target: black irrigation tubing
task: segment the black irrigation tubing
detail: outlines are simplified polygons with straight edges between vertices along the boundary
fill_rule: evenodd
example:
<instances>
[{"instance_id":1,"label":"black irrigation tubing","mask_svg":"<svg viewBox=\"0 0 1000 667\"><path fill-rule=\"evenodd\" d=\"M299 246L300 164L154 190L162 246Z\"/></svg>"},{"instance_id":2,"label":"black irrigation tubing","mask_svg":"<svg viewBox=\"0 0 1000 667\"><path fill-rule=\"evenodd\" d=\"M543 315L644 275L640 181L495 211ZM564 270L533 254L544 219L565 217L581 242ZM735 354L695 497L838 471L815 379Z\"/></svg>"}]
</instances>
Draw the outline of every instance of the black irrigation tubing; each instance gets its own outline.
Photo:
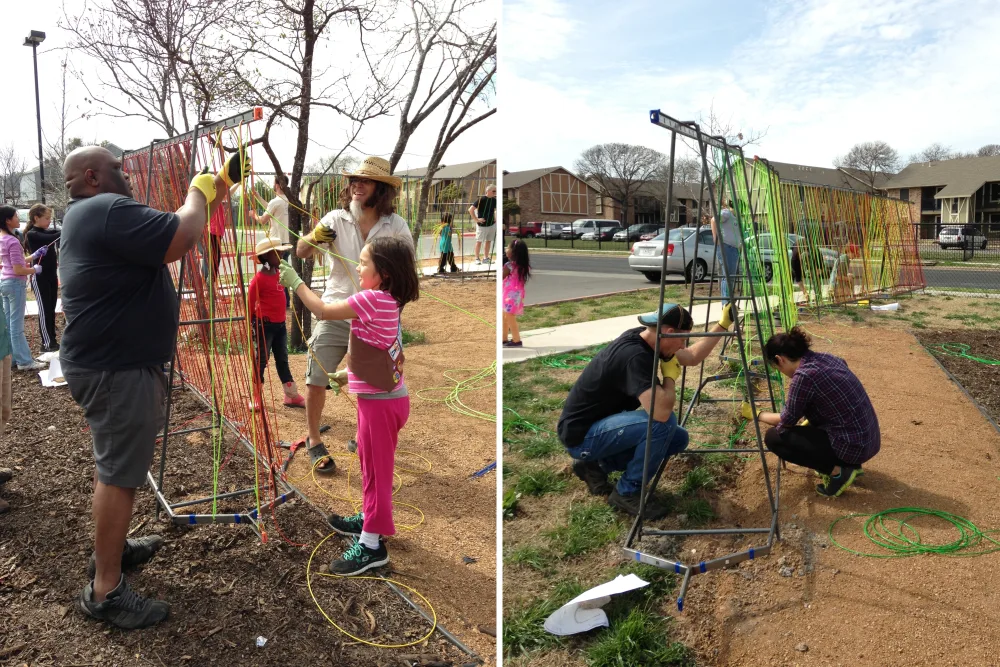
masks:
<instances>
[{"instance_id":1,"label":"black irrigation tubing","mask_svg":"<svg viewBox=\"0 0 1000 667\"><path fill-rule=\"evenodd\" d=\"M992 418L981 404L975 399L955 376L946 368L938 357L925 345L922 342L921 345L932 359L936 362L941 369L946 375L965 395L977 408L980 412L1000 435L1000 425Z\"/></svg>"}]
</instances>

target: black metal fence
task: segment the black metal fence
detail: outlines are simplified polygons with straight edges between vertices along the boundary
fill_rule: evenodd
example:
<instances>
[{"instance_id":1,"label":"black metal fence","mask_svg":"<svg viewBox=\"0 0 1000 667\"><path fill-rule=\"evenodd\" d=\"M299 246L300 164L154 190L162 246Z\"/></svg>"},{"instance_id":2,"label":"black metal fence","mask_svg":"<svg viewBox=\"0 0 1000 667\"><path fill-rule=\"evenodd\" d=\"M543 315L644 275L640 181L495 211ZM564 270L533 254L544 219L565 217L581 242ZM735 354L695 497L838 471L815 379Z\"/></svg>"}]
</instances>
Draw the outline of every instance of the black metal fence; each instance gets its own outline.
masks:
<instances>
[{"instance_id":1,"label":"black metal fence","mask_svg":"<svg viewBox=\"0 0 1000 667\"><path fill-rule=\"evenodd\" d=\"M989 223L959 223L923 222L915 224L919 255L922 262L928 289L936 292L941 291L1000 297L1000 231L994 231Z\"/></svg>"}]
</instances>

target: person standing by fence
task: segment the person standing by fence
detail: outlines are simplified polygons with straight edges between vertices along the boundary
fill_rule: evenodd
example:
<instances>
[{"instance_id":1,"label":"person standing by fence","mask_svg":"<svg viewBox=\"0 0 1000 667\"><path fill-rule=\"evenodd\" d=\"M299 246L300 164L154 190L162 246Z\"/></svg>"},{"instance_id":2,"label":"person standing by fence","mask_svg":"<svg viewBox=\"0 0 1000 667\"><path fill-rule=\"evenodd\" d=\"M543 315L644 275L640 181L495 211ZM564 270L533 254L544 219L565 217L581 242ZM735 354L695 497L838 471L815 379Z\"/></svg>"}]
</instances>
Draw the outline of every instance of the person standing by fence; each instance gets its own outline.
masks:
<instances>
[{"instance_id":1,"label":"person standing by fence","mask_svg":"<svg viewBox=\"0 0 1000 667\"><path fill-rule=\"evenodd\" d=\"M495 240L496 187L493 183L486 187L485 195L480 197L469 209L470 214L476 222L475 264L490 263L492 259L490 252L492 244ZM483 260L480 259L480 249L483 245Z\"/></svg>"},{"instance_id":2,"label":"person standing by fence","mask_svg":"<svg viewBox=\"0 0 1000 667\"><path fill-rule=\"evenodd\" d=\"M38 308L39 326L42 344L41 353L59 351L55 328L55 315L58 296L57 253L54 244L60 239L60 231L51 228L53 210L43 204L36 204L29 210L25 236L25 250L29 253L34 253L44 247L48 249L38 263L42 268L42 272L34 276L31 281L32 286Z\"/></svg>"}]
</instances>

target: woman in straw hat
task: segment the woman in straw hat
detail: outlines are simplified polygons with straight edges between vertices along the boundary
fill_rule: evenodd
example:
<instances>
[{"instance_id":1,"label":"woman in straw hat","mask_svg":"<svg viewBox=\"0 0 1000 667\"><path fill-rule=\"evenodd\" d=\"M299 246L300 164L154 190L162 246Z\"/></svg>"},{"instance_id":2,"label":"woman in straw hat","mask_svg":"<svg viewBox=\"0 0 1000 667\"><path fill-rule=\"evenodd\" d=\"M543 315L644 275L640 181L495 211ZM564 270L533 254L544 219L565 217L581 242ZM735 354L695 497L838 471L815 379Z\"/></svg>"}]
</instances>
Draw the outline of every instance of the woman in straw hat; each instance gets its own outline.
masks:
<instances>
[{"instance_id":1,"label":"woman in straw hat","mask_svg":"<svg viewBox=\"0 0 1000 667\"><path fill-rule=\"evenodd\" d=\"M392 175L388 161L378 157L367 157L354 172L344 172L347 181L339 196L340 208L327 213L309 234L300 239L296 246L297 257L310 258L316 250L333 253L328 262L329 274L322 300L327 303L345 300L359 291L355 266L366 243L377 237L398 237L414 248L408 223L395 212L394 203L402 183L401 179ZM306 385L307 445L311 461L318 472L330 474L335 470L334 462L320 439L319 429L330 374L334 373L346 354L351 327L347 321L320 320L314 328L309 344Z\"/></svg>"}]
</instances>

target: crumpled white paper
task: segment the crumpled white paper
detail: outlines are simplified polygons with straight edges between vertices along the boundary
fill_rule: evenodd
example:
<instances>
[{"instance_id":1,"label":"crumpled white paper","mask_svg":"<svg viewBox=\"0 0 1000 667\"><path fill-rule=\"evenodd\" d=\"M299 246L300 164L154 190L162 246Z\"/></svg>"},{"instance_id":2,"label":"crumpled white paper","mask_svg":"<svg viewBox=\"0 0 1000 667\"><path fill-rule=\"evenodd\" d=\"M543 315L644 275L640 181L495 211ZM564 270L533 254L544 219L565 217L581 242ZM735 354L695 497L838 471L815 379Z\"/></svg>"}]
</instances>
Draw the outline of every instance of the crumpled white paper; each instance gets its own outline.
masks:
<instances>
[{"instance_id":1,"label":"crumpled white paper","mask_svg":"<svg viewBox=\"0 0 1000 667\"><path fill-rule=\"evenodd\" d=\"M50 359L48 368L39 372L39 376L44 387L55 387L64 386L67 384L63 378L60 362L58 356Z\"/></svg>"},{"instance_id":2,"label":"crumpled white paper","mask_svg":"<svg viewBox=\"0 0 1000 667\"><path fill-rule=\"evenodd\" d=\"M619 594L647 586L649 582L644 581L634 574L616 576L614 580L595 587L581 594L557 610L545 620L544 629L553 634L561 636L585 632L598 627L607 627L609 623L605 612L601 607L609 602L612 595Z\"/></svg>"}]
</instances>

